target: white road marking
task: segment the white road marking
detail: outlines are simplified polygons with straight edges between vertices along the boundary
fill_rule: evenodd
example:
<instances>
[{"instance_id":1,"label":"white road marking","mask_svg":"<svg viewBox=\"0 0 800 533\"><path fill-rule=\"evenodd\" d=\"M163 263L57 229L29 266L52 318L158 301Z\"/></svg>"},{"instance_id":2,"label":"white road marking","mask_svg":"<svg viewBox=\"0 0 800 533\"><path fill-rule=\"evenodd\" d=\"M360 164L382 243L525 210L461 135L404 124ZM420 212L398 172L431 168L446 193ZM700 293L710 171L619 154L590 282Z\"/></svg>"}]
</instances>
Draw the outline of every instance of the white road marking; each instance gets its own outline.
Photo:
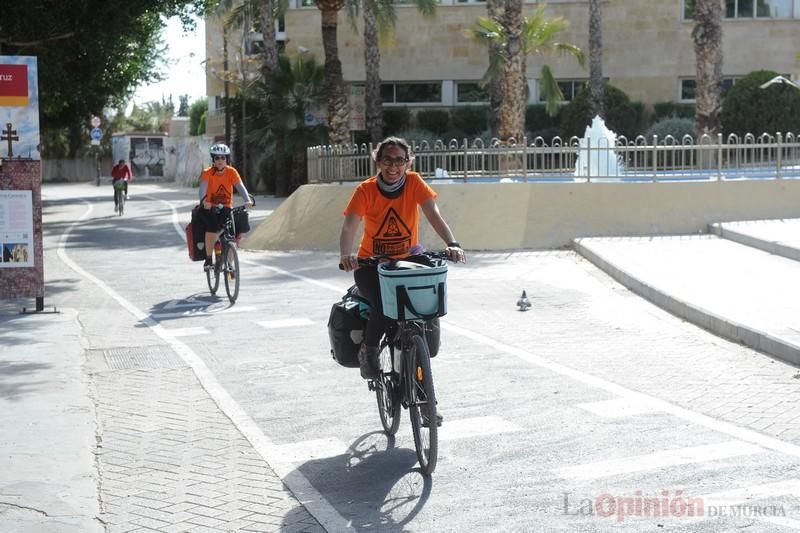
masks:
<instances>
[{"instance_id":1,"label":"white road marking","mask_svg":"<svg viewBox=\"0 0 800 533\"><path fill-rule=\"evenodd\" d=\"M658 409L652 405L644 402L633 403L627 398L618 398L610 400L578 404L577 406L598 416L604 418L619 418L643 414L658 412Z\"/></svg>"},{"instance_id":2,"label":"white road marking","mask_svg":"<svg viewBox=\"0 0 800 533\"><path fill-rule=\"evenodd\" d=\"M310 319L304 318L286 318L288 319L283 319L267 321L259 321L257 324L267 329L277 329L289 327L309 326L315 324Z\"/></svg>"},{"instance_id":3,"label":"white road marking","mask_svg":"<svg viewBox=\"0 0 800 533\"><path fill-rule=\"evenodd\" d=\"M329 532L354 531L351 522L344 519L293 465L274 453L275 447L261 429L220 384L213 373L196 353L186 344L170 335L167 330L146 313L138 309L101 280L84 269L68 257L66 244L72 231L93 212L92 204L86 203L87 211L76 221L71 224L60 237L57 254L67 266L96 285L138 320L147 326L170 346L192 369L201 385L218 406L294 494L302 497L302 504ZM150 196L146 196L150 200L159 201L169 205L173 212L173 225L180 235L184 233L177 222L177 212L169 202Z\"/></svg>"},{"instance_id":4,"label":"white road marking","mask_svg":"<svg viewBox=\"0 0 800 533\"><path fill-rule=\"evenodd\" d=\"M438 437L440 441L444 441L462 439L480 436L520 431L524 429L520 426L502 418L497 416L486 416L455 420L448 420L445 418L444 422L439 429Z\"/></svg>"},{"instance_id":5,"label":"white road marking","mask_svg":"<svg viewBox=\"0 0 800 533\"><path fill-rule=\"evenodd\" d=\"M281 445L273 445L271 451L273 455L282 457L282 460L294 463L298 463L325 458L334 457L348 454L348 449L346 445L336 438L330 438L320 439L298 442L294 442Z\"/></svg>"},{"instance_id":6,"label":"white road marking","mask_svg":"<svg viewBox=\"0 0 800 533\"><path fill-rule=\"evenodd\" d=\"M188 328L179 328L173 329L165 328L164 333L172 337L181 337L192 336L197 337L207 335L211 332L209 330L203 327L190 327Z\"/></svg>"},{"instance_id":7,"label":"white road marking","mask_svg":"<svg viewBox=\"0 0 800 533\"><path fill-rule=\"evenodd\" d=\"M476 332L441 321L441 328L445 330L506 353L532 364L569 378L593 388L600 389L625 399L634 404L647 403L659 411L667 413L684 420L759 446L795 457L800 457L800 446L745 428L675 405L667 401L638 392L596 376L577 370L528 352L520 348L506 344Z\"/></svg>"},{"instance_id":8,"label":"white road marking","mask_svg":"<svg viewBox=\"0 0 800 533\"><path fill-rule=\"evenodd\" d=\"M750 486L707 494L702 496L705 506L725 506L736 505L746 502L784 496L790 496L794 497L800 493L800 479L789 479L789 480Z\"/></svg>"},{"instance_id":9,"label":"white road marking","mask_svg":"<svg viewBox=\"0 0 800 533\"><path fill-rule=\"evenodd\" d=\"M734 440L722 443L661 451L648 454L608 460L562 468L557 470L558 475L563 478L578 479L593 479L634 472L646 471L671 466L711 461L721 459L766 452L763 448L749 443Z\"/></svg>"},{"instance_id":10,"label":"white road marking","mask_svg":"<svg viewBox=\"0 0 800 533\"><path fill-rule=\"evenodd\" d=\"M197 308L193 310L186 310L181 312L169 313L153 313L149 316L156 320L180 318L186 318L198 316L214 316L222 314L241 313L249 313L257 310L252 306L236 306L230 307L225 304L218 305L214 304L214 306L209 306L205 308Z\"/></svg>"}]
</instances>

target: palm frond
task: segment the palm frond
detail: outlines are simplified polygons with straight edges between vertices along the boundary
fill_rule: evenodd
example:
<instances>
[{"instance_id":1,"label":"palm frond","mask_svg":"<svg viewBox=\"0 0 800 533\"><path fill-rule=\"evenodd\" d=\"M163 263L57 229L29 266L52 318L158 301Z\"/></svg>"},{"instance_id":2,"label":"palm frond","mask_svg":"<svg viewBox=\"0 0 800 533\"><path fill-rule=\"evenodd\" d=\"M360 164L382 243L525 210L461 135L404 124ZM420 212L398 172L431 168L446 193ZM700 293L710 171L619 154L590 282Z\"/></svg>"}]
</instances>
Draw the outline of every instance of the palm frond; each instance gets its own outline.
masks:
<instances>
[{"instance_id":1,"label":"palm frond","mask_svg":"<svg viewBox=\"0 0 800 533\"><path fill-rule=\"evenodd\" d=\"M558 112L559 104L563 99L563 94L549 66L544 64L541 69L541 76L539 84L542 96L545 100L545 109L548 115L553 116Z\"/></svg>"}]
</instances>

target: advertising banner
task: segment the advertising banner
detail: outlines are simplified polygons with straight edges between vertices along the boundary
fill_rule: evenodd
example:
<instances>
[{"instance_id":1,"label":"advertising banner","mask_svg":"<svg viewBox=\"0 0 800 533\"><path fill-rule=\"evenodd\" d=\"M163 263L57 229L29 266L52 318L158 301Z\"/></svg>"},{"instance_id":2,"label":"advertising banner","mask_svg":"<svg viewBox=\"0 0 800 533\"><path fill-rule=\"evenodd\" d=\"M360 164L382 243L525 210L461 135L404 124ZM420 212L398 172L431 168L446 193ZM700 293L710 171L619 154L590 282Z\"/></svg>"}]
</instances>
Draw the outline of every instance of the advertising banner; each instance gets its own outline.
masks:
<instances>
[{"instance_id":1,"label":"advertising banner","mask_svg":"<svg viewBox=\"0 0 800 533\"><path fill-rule=\"evenodd\" d=\"M41 173L38 76L37 58L28 56L0 56L0 299L36 297L36 310L42 310L44 291L42 236Z\"/></svg>"}]
</instances>

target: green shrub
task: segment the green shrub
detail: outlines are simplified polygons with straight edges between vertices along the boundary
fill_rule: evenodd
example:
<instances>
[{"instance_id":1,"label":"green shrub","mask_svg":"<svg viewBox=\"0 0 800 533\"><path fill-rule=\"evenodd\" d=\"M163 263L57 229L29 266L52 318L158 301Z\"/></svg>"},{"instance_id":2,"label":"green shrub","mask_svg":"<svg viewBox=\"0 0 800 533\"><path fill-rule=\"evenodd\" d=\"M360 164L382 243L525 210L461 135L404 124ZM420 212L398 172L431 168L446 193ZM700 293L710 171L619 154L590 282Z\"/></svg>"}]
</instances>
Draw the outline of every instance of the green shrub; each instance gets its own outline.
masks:
<instances>
[{"instance_id":1,"label":"green shrub","mask_svg":"<svg viewBox=\"0 0 800 533\"><path fill-rule=\"evenodd\" d=\"M640 134L644 120L644 105L640 102L631 102L628 96L621 90L607 83L604 91L605 125L618 135L625 135L629 140ZM589 107L589 92L588 87L583 87L572 101L559 112L562 137L568 139L572 136L582 137L592 118Z\"/></svg>"},{"instance_id":2,"label":"green shrub","mask_svg":"<svg viewBox=\"0 0 800 533\"><path fill-rule=\"evenodd\" d=\"M416 113L416 124L419 129L431 131L438 135L440 135L449 129L449 112L442 110L421 110Z\"/></svg>"},{"instance_id":3,"label":"green shrub","mask_svg":"<svg viewBox=\"0 0 800 533\"><path fill-rule=\"evenodd\" d=\"M695 113L695 106L691 103L683 103L673 102L661 102L654 104L654 110L653 121L658 122L666 118L685 118L694 119Z\"/></svg>"},{"instance_id":4,"label":"green shrub","mask_svg":"<svg viewBox=\"0 0 800 533\"><path fill-rule=\"evenodd\" d=\"M645 133L645 137L649 143L652 139L653 135L657 135L660 140L668 135L672 135L679 143L685 134L694 136L694 120L687 118L663 118L651 126Z\"/></svg>"},{"instance_id":5,"label":"green shrub","mask_svg":"<svg viewBox=\"0 0 800 533\"><path fill-rule=\"evenodd\" d=\"M542 137L548 144L553 137L561 135L560 116L562 108L559 109L553 117L546 113L545 104L536 104L526 107L525 121L526 133L529 144L537 137Z\"/></svg>"},{"instance_id":6,"label":"green shrub","mask_svg":"<svg viewBox=\"0 0 800 533\"><path fill-rule=\"evenodd\" d=\"M759 88L762 84L776 76L777 72L762 70L752 72L734 84L723 100L721 116L722 128L725 134L733 133L742 136L748 132L757 136L763 133L775 134L776 132L789 133L800 133L800 90L787 84L774 84L764 89Z\"/></svg>"},{"instance_id":7,"label":"green shrub","mask_svg":"<svg viewBox=\"0 0 800 533\"><path fill-rule=\"evenodd\" d=\"M383 130L384 136L396 135L396 132L410 128L411 118L411 112L406 108L384 108L383 115L384 128Z\"/></svg>"},{"instance_id":8,"label":"green shrub","mask_svg":"<svg viewBox=\"0 0 800 533\"><path fill-rule=\"evenodd\" d=\"M450 121L453 128L463 131L467 137L473 137L477 136L488 127L488 107L464 106L462 107L455 107L450 110Z\"/></svg>"},{"instance_id":9,"label":"green shrub","mask_svg":"<svg viewBox=\"0 0 800 533\"><path fill-rule=\"evenodd\" d=\"M440 137L433 132L426 130L416 128L414 129L409 129L401 130L393 134L393 135L404 139L410 143L415 143L419 144L420 142L425 141L432 145Z\"/></svg>"}]
</instances>

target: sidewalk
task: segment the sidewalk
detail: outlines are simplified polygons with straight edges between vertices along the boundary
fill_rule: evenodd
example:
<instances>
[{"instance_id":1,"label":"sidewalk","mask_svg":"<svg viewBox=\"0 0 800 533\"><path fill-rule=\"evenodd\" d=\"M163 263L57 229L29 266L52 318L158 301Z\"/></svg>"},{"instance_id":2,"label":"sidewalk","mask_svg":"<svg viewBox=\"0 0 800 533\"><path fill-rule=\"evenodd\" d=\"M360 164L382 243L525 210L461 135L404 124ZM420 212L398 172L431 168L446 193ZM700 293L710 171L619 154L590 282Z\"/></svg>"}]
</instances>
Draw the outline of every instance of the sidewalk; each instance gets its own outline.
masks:
<instances>
[{"instance_id":1,"label":"sidewalk","mask_svg":"<svg viewBox=\"0 0 800 533\"><path fill-rule=\"evenodd\" d=\"M7 531L50 533L103 531L97 494L95 459L93 453L95 442L94 408L88 394L88 384L82 369L83 361L79 327L74 310L60 310L56 313L22 315L17 312L23 306L33 307L33 301L1 301L0 307L0 410L0 472L0 529Z\"/></svg>"},{"instance_id":2,"label":"sidewalk","mask_svg":"<svg viewBox=\"0 0 800 533\"><path fill-rule=\"evenodd\" d=\"M3 414L0 421L0 531L48 533L152 530L168 532L213 530L250 531L317 532L325 531L293 495L203 389L190 368L174 353L151 353L142 349L85 350L81 344L75 310L59 308L57 313L17 314L27 301L5 301L0 304L0 402Z\"/></svg>"},{"instance_id":3,"label":"sidewalk","mask_svg":"<svg viewBox=\"0 0 800 533\"><path fill-rule=\"evenodd\" d=\"M713 235L617 238L596 238L576 239L574 246L578 252L631 290L676 315L724 337L741 343L800 367L800 285L796 282L800 277L800 242L796 238L800 220L728 223L714 226L712 230L746 244Z\"/></svg>"}]
</instances>

